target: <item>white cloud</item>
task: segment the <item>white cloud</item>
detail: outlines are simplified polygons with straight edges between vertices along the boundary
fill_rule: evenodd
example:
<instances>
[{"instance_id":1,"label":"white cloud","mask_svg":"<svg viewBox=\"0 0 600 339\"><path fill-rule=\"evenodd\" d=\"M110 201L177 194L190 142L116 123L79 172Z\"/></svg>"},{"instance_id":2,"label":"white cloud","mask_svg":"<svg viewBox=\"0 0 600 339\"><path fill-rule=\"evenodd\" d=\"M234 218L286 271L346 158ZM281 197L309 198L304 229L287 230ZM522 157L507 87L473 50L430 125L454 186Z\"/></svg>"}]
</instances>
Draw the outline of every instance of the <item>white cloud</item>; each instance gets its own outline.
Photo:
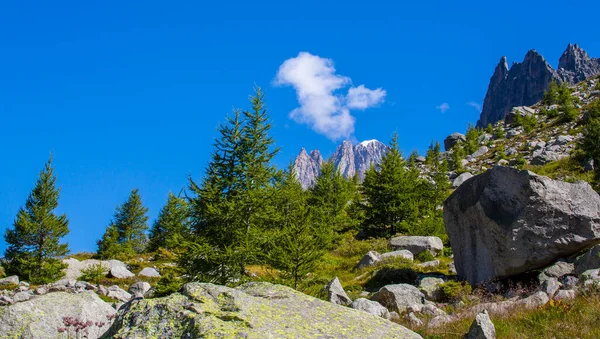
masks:
<instances>
[{"instance_id":1,"label":"white cloud","mask_svg":"<svg viewBox=\"0 0 600 339\"><path fill-rule=\"evenodd\" d=\"M366 109L384 101L386 91L380 88L373 90L367 88L363 85L349 88L347 96L334 93L352 83L350 78L337 74L331 59L324 58L302 51L297 57L288 59L280 66L276 77L274 81L276 85L289 85L295 88L300 106L290 113L290 117L297 122L309 125L317 132L324 135L333 140L349 137L354 131L355 119L350 113L350 109Z\"/></svg>"},{"instance_id":2,"label":"white cloud","mask_svg":"<svg viewBox=\"0 0 600 339\"><path fill-rule=\"evenodd\" d=\"M472 107L476 109L477 111L481 112L481 105L479 103L472 101L468 102L467 101L467 105Z\"/></svg>"},{"instance_id":3,"label":"white cloud","mask_svg":"<svg viewBox=\"0 0 600 339\"><path fill-rule=\"evenodd\" d=\"M363 85L359 85L358 87L352 87L348 90L348 94L346 98L346 104L348 108L353 109L361 109L363 110L367 108L375 105L383 101L386 94L386 91L381 88L378 88L374 90L370 90Z\"/></svg>"},{"instance_id":4,"label":"white cloud","mask_svg":"<svg viewBox=\"0 0 600 339\"><path fill-rule=\"evenodd\" d=\"M437 109L441 111L441 113L445 113L446 111L450 109L450 107L448 103L444 102L445 103L440 104L442 105L436 106L436 110Z\"/></svg>"}]
</instances>

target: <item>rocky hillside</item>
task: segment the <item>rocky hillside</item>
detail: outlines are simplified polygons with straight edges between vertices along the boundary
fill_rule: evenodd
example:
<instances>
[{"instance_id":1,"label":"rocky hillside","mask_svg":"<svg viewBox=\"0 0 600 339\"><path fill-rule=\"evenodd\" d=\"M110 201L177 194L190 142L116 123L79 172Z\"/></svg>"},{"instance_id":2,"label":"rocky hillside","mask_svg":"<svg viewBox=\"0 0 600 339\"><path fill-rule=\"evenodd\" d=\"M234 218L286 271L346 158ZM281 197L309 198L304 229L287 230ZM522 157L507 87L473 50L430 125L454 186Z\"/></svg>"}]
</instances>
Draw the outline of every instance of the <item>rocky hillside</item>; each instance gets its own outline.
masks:
<instances>
[{"instance_id":1,"label":"rocky hillside","mask_svg":"<svg viewBox=\"0 0 600 339\"><path fill-rule=\"evenodd\" d=\"M485 98L478 126L484 127L488 124L503 120L513 107L533 105L541 99L544 92L552 81L563 82L574 84L600 73L600 58L590 58L586 52L577 45L569 44L559 60L558 70L553 69L543 56L534 50L530 50L521 63L515 62L509 69L506 57L501 58L492 75Z\"/></svg>"},{"instance_id":2,"label":"rocky hillside","mask_svg":"<svg viewBox=\"0 0 600 339\"><path fill-rule=\"evenodd\" d=\"M338 170L347 178L352 178L357 173L360 180L364 180L364 175L371 165L378 164L385 153L387 148L384 144L376 140L372 140L364 141L354 146L350 141L347 140L342 142L337 148L335 153L329 160L333 162ZM297 176L303 187L305 189L313 185L320 172L320 168L324 160L319 150L314 150L309 153L303 148L300 153L296 158L294 164Z\"/></svg>"}]
</instances>

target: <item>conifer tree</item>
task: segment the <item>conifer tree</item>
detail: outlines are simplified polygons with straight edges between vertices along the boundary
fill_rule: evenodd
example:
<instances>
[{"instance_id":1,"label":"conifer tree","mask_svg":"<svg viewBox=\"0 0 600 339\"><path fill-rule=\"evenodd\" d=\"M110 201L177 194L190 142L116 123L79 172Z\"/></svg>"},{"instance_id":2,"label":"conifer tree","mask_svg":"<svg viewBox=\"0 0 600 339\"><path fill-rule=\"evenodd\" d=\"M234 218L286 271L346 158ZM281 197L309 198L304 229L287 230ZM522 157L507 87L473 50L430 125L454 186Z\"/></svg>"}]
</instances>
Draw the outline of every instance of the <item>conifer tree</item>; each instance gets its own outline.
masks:
<instances>
[{"instance_id":1,"label":"conifer tree","mask_svg":"<svg viewBox=\"0 0 600 339\"><path fill-rule=\"evenodd\" d=\"M348 228L352 223L347 213L348 204L352 198L353 194L353 184L344 178L331 161L322 163L321 171L310 191L309 203L315 210L315 217L318 223L323 225L327 225L337 232L341 232Z\"/></svg>"},{"instance_id":2,"label":"conifer tree","mask_svg":"<svg viewBox=\"0 0 600 339\"><path fill-rule=\"evenodd\" d=\"M306 195L296 177L294 169L292 164L284 174L278 187L277 200L278 220L279 228L273 232L268 249L267 262L273 267L282 271L285 277L291 280L294 288L298 290L298 284L306 274L313 271L318 260L322 257L332 238L331 229L317 224L312 216L311 209L307 204Z\"/></svg>"},{"instance_id":3,"label":"conifer tree","mask_svg":"<svg viewBox=\"0 0 600 339\"><path fill-rule=\"evenodd\" d=\"M377 171L374 167L366 172L363 188L364 194L368 202L365 207L365 220L363 228L368 234L383 237L393 235L398 231L410 232L410 225L419 215L425 204L423 198L429 188L421 177L417 168L407 168L397 142L397 135L394 134L387 151L382 160Z\"/></svg>"},{"instance_id":4,"label":"conifer tree","mask_svg":"<svg viewBox=\"0 0 600 339\"><path fill-rule=\"evenodd\" d=\"M266 227L271 224L274 212L272 184L276 174L275 169L270 163L278 150L273 147L274 141L268 134L271 128L268 116L264 106L264 96L259 87L251 98L251 110L242 112L236 110L233 117L227 119L218 129L220 136L215 142L213 154L202 183L198 185L190 178L190 190L195 196L190 198L191 216L195 239L189 244L189 250L181 259L191 277L224 284L236 281L246 274L246 265L255 261L260 245L263 241L259 239Z\"/></svg>"},{"instance_id":5,"label":"conifer tree","mask_svg":"<svg viewBox=\"0 0 600 339\"><path fill-rule=\"evenodd\" d=\"M58 202L60 190L56 186L56 178L52 164L52 155L40 173L34 188L29 195L25 205L19 210L12 229L6 229L5 240L8 246L5 252L5 267L8 274L17 274L23 279L33 283L47 283L60 277L63 266L58 258L68 253L68 244L61 244L60 239L68 234L69 230L66 214L57 215L53 212L58 206Z\"/></svg>"},{"instance_id":6,"label":"conifer tree","mask_svg":"<svg viewBox=\"0 0 600 339\"><path fill-rule=\"evenodd\" d=\"M147 238L145 233L148 228L147 222L148 218L146 214L148 209L142 205L142 201L137 189L134 189L126 202L116 208L115 214L102 239L98 241L98 255L102 258L111 258L112 255L117 255L124 258L143 252L146 246Z\"/></svg>"},{"instance_id":7,"label":"conifer tree","mask_svg":"<svg viewBox=\"0 0 600 339\"><path fill-rule=\"evenodd\" d=\"M149 240L147 248L147 251L156 251L160 248L171 250L178 248L184 239L188 237L190 232L189 227L189 211L188 204L185 198L180 198L169 192L167 202L160 212L157 219L150 230Z\"/></svg>"}]
</instances>

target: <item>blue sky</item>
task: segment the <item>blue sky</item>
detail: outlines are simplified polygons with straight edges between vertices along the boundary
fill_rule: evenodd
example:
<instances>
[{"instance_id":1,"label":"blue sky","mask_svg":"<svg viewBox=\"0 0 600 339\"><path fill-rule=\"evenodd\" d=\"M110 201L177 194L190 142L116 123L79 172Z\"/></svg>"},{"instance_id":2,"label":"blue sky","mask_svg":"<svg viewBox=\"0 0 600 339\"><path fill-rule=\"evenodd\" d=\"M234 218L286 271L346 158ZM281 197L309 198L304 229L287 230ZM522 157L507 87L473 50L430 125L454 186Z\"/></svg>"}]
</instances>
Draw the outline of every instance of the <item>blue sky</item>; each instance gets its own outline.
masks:
<instances>
[{"instance_id":1,"label":"blue sky","mask_svg":"<svg viewBox=\"0 0 600 339\"><path fill-rule=\"evenodd\" d=\"M482 104L489 79L501 56L507 55L509 62L521 61L528 49L537 49L555 67L568 42L579 43L591 56L600 57L597 17L600 4L593 1L462 1L456 4L448 1L407 2L395 1L319 1L189 2L167 1L3 1L0 6L0 233L12 224L50 153L54 152L54 164L62 194L58 211L68 213L71 231L67 238L72 251L94 250L117 205L124 201L132 189L138 187L153 221L170 191L179 192L186 184L188 174L200 179L209 157L216 126L235 107L244 108L255 84L263 87L274 127L272 133L282 150L276 160L278 166L286 166L303 147L331 154L345 134L353 140L377 139L387 142L393 131L399 132L401 148L407 153L414 149L423 152L432 139L438 140L477 121L479 111L469 103ZM287 59L293 67L282 73L280 68ZM0 238L0 252L6 247Z\"/></svg>"}]
</instances>

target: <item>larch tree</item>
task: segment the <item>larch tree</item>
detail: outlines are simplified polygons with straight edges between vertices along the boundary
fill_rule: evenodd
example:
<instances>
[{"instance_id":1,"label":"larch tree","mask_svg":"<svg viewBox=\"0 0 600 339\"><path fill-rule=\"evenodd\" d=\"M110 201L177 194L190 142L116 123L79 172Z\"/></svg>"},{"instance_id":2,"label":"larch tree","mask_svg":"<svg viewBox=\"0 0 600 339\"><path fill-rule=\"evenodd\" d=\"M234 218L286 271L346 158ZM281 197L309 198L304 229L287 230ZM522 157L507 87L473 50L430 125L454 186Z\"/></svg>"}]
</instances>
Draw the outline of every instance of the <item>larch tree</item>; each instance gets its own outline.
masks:
<instances>
[{"instance_id":1,"label":"larch tree","mask_svg":"<svg viewBox=\"0 0 600 339\"><path fill-rule=\"evenodd\" d=\"M68 221L65 214L57 215L54 211L58 206L60 189L56 187L56 178L52 164L52 155L40 173L35 186L29 195L24 207L20 208L12 228L6 229L5 240L8 246L5 252L5 266L7 273L19 275L23 279L33 283L46 283L57 279L62 275L61 271L64 266L58 258L68 253L68 243L59 243L61 239L69 233Z\"/></svg>"},{"instance_id":2,"label":"larch tree","mask_svg":"<svg viewBox=\"0 0 600 339\"><path fill-rule=\"evenodd\" d=\"M148 210L143 204L137 188L132 190L126 202L121 205L117 206L115 214L104 235L98 242L98 255L103 258L109 258L117 252L118 257L129 257L143 252L147 243L147 237L145 232L149 229L147 223L148 219L147 214Z\"/></svg>"},{"instance_id":3,"label":"larch tree","mask_svg":"<svg viewBox=\"0 0 600 339\"><path fill-rule=\"evenodd\" d=\"M188 203L186 199L182 197L176 197L173 193L169 192L168 198L166 203L160 211L157 219L150 230L149 241L146 250L152 252L162 248L169 250L173 250L179 247L183 240L188 237L190 233L189 222L189 212Z\"/></svg>"}]
</instances>

